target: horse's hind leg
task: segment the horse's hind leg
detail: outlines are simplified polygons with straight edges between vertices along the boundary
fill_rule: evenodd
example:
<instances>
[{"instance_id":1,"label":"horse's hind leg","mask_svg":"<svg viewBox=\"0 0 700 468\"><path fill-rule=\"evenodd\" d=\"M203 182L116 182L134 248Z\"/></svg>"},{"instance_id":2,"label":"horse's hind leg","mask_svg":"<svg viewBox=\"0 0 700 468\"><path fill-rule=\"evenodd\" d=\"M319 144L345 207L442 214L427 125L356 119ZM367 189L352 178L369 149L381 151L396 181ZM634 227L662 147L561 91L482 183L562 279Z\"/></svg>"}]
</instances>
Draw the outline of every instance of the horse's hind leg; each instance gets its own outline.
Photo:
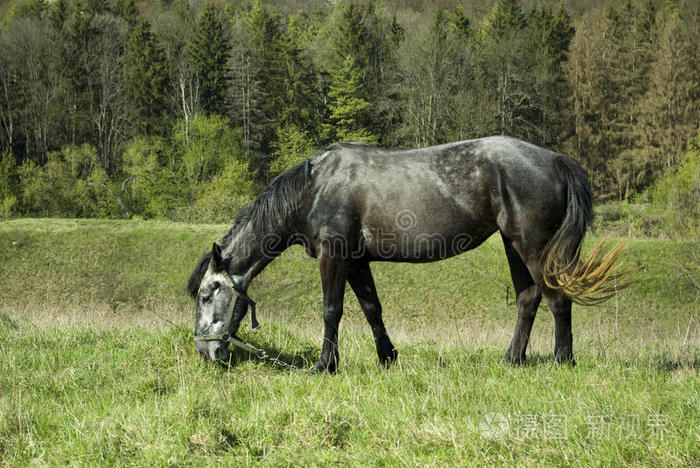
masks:
<instances>
[{"instance_id":1,"label":"horse's hind leg","mask_svg":"<svg viewBox=\"0 0 700 468\"><path fill-rule=\"evenodd\" d=\"M566 295L559 291L545 289L544 294L548 304L554 316L555 322L555 347L554 354L556 362L561 363L568 362L575 365L572 348L573 342L571 323L571 316L572 302Z\"/></svg>"},{"instance_id":2,"label":"horse's hind leg","mask_svg":"<svg viewBox=\"0 0 700 468\"><path fill-rule=\"evenodd\" d=\"M348 281L354 292L359 302L372 331L380 364L388 367L397 359L398 353L389 339L382 318L382 308L376 292L375 285L369 265L366 261L359 264L353 264L349 270Z\"/></svg>"},{"instance_id":3,"label":"horse's hind leg","mask_svg":"<svg viewBox=\"0 0 700 468\"><path fill-rule=\"evenodd\" d=\"M511 240L502 236L513 282L516 293L516 301L518 308L518 317L513 337L505 358L507 362L518 364L524 363L526 356L526 350L529 340L532 327L542 295L541 288L536 285L529 270L518 252L514 247Z\"/></svg>"}]
</instances>

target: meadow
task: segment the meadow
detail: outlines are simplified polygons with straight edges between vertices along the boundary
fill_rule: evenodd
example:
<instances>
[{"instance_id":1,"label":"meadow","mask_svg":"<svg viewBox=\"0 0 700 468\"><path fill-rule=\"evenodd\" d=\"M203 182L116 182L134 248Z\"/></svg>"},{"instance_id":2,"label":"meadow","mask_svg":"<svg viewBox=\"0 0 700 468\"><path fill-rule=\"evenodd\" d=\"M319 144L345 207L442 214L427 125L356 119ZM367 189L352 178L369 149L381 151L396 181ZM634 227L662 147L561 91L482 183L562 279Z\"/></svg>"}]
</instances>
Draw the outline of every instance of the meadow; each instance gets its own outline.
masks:
<instances>
[{"instance_id":1,"label":"meadow","mask_svg":"<svg viewBox=\"0 0 700 468\"><path fill-rule=\"evenodd\" d=\"M553 364L553 318L542 304L533 329L527 366L504 365L503 358L515 324L516 308L502 244L496 235L475 251L441 262L423 265L375 264L373 268L389 334L400 353L399 361L390 369L378 369L371 333L349 288L340 333L340 367L337 375L309 375L254 360L237 350L229 369L199 359L193 344L193 304L183 287L198 259L230 226L159 222L50 219L23 219L0 222L0 465L142 465L339 465L362 466L512 465L699 466L700 460L700 320L698 291L690 284L696 272L683 267L683 252L699 243L640 237L629 238L626 262L640 265L639 284L599 306L573 309L575 367ZM320 283L315 262L298 249L290 249L255 280L248 293L258 302L259 331L242 330L240 336L297 366L310 368L320 353L322 322ZM585 242L589 247L599 238L597 233Z\"/></svg>"}]
</instances>

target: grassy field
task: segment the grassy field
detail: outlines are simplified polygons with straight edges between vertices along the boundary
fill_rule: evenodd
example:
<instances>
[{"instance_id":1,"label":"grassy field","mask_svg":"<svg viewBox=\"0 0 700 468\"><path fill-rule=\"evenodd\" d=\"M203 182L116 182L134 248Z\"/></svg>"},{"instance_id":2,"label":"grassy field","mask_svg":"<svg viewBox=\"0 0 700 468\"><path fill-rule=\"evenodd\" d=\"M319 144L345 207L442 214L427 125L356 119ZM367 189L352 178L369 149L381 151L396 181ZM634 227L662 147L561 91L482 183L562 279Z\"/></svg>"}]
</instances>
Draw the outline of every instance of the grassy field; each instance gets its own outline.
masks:
<instances>
[{"instance_id":1,"label":"grassy field","mask_svg":"<svg viewBox=\"0 0 700 468\"><path fill-rule=\"evenodd\" d=\"M577 367L553 365L553 319L543 305L535 322L527 366L511 367L502 362L517 317L501 242L495 237L477 250L447 261L424 265L375 264L374 269L387 327L401 358L391 370L378 370L370 330L349 291L340 333L341 370L334 376L313 376L254 361L237 352L231 370L205 363L196 356L192 337L193 305L183 286L202 252L228 230L228 226L125 221L51 220L18 220L0 223L0 465L198 465L202 463L266 465L613 465L700 466L700 317L697 293L689 284L689 272L676 267L685 245L661 239L631 238L626 260L643 265L639 285L596 308L574 307L574 343ZM276 261L252 284L249 294L259 302L260 332L243 331L244 338L300 366L310 367L320 352L322 326L319 278L314 261L293 248Z\"/></svg>"}]
</instances>

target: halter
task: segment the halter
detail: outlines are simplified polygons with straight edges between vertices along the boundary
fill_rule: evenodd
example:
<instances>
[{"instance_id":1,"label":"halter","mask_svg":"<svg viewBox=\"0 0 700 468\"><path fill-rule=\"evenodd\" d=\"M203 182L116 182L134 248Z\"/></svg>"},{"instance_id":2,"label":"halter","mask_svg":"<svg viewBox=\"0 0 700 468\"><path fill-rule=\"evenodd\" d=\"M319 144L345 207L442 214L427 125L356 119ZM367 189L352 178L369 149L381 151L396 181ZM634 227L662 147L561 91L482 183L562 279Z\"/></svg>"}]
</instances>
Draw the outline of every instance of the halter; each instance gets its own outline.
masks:
<instances>
[{"instance_id":1,"label":"halter","mask_svg":"<svg viewBox=\"0 0 700 468\"><path fill-rule=\"evenodd\" d=\"M227 343L231 342L240 347L237 343L243 343L230 334L230 328L233 317L233 312L240 299L251 307L251 325L254 330L260 326L256 316L256 304L243 290L239 283L234 280L230 273L227 273L226 277L230 283L230 288L237 297L235 301L231 300L228 307L227 314L227 318L221 333L196 336L194 338L195 341L222 341Z\"/></svg>"},{"instance_id":2,"label":"halter","mask_svg":"<svg viewBox=\"0 0 700 468\"><path fill-rule=\"evenodd\" d=\"M230 343L256 357L261 360L270 362L290 370L301 370L303 369L282 360L277 356L271 356L264 350L245 342L230 334L230 327L236 305L240 299L251 307L251 325L254 330L260 326L256 316L256 304L243 290L239 283L235 281L231 275L227 273L226 277L230 283L230 287L232 291L237 297L235 303L232 299L229 303L226 322L223 328L224 332L217 334L202 335L194 337L195 342L200 341L222 341L226 343Z\"/></svg>"}]
</instances>

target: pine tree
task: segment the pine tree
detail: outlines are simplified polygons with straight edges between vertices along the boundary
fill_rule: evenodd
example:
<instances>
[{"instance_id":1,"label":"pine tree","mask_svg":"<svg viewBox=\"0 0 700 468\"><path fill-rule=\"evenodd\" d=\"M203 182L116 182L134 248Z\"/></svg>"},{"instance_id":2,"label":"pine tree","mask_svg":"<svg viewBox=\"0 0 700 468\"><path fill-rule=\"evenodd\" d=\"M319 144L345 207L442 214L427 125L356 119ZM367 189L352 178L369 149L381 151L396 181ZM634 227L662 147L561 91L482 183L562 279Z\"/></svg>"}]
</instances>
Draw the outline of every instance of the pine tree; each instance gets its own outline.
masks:
<instances>
[{"instance_id":1,"label":"pine tree","mask_svg":"<svg viewBox=\"0 0 700 468\"><path fill-rule=\"evenodd\" d=\"M167 86L168 82L168 70L164 51L152 33L150 24L146 21L141 21L134 27L127 42L125 56L125 73L130 96L138 117L136 121L140 132L148 135L162 133L169 128L165 121L168 104Z\"/></svg>"},{"instance_id":2,"label":"pine tree","mask_svg":"<svg viewBox=\"0 0 700 468\"><path fill-rule=\"evenodd\" d=\"M487 38L493 41L507 41L513 38L516 33L526 25L525 16L520 7L517 0L498 0L493 7L490 16L484 19L480 31L482 38Z\"/></svg>"},{"instance_id":3,"label":"pine tree","mask_svg":"<svg viewBox=\"0 0 700 468\"><path fill-rule=\"evenodd\" d=\"M121 17L133 28L138 24L140 15L135 0L119 0L115 8L115 12Z\"/></svg>"},{"instance_id":4,"label":"pine tree","mask_svg":"<svg viewBox=\"0 0 700 468\"><path fill-rule=\"evenodd\" d=\"M401 54L401 74L404 79L401 87L402 119L401 131L407 140L405 144L413 146L427 146L446 142L453 138L459 138L461 123L457 117L459 106L457 101L466 88L471 88L467 62L465 55L468 37L463 27L456 27L465 24L452 14L448 14L443 10L438 10L428 28L409 39Z\"/></svg>"},{"instance_id":5,"label":"pine tree","mask_svg":"<svg viewBox=\"0 0 700 468\"><path fill-rule=\"evenodd\" d=\"M227 63L230 52L228 37L220 11L212 4L207 4L198 21L193 35L187 49L187 55L191 65L198 77L199 83L201 106L206 113L225 114L225 101L228 76L227 69Z\"/></svg>"},{"instance_id":6,"label":"pine tree","mask_svg":"<svg viewBox=\"0 0 700 468\"><path fill-rule=\"evenodd\" d=\"M546 146L557 147L570 131L571 127L564 115L570 93L562 66L565 61L574 30L568 13L562 5L556 13L547 6L538 7L530 11L527 16L527 25L524 31L527 43L525 50L526 60L531 68L532 104L527 120L533 125L532 134L536 142Z\"/></svg>"},{"instance_id":7,"label":"pine tree","mask_svg":"<svg viewBox=\"0 0 700 468\"><path fill-rule=\"evenodd\" d=\"M364 89L362 81L362 72L352 56L347 56L342 67L332 73L329 94L331 101L329 106L331 125L327 127L329 139L336 139L346 141L359 141L377 144L378 136L370 130L371 105L364 97Z\"/></svg>"},{"instance_id":8,"label":"pine tree","mask_svg":"<svg viewBox=\"0 0 700 468\"><path fill-rule=\"evenodd\" d=\"M336 32L331 39L331 44L334 58L332 66L343 67L348 57L352 57L355 69L363 75L362 80L369 71L371 59L369 34L365 26L368 7L354 3L349 3L343 7L340 3L340 16L335 24Z\"/></svg>"},{"instance_id":9,"label":"pine tree","mask_svg":"<svg viewBox=\"0 0 700 468\"><path fill-rule=\"evenodd\" d=\"M450 13L449 17L449 21L451 25L460 37L465 39L469 39L473 34L471 23L468 17L465 13L461 3L457 3L457 5L453 12Z\"/></svg>"},{"instance_id":10,"label":"pine tree","mask_svg":"<svg viewBox=\"0 0 700 468\"><path fill-rule=\"evenodd\" d=\"M574 125L574 134L567 143L566 152L582 162L589 175L594 192L599 196L610 196L614 184L608 168L608 155L612 154L613 144L610 130L613 124L614 112L611 104L615 99L612 72L614 59L613 46L607 37L607 24L600 11L594 10L586 14L582 19L576 34L571 43L569 59L565 67L571 89L571 119Z\"/></svg>"},{"instance_id":11,"label":"pine tree","mask_svg":"<svg viewBox=\"0 0 700 468\"><path fill-rule=\"evenodd\" d=\"M273 15L257 1L255 5L246 19L252 47L251 52L253 61L257 69L254 79L259 83L259 93L257 97L259 111L258 122L259 127L253 132L258 147L266 156L270 154L285 103L284 76L285 61L282 48L281 39L280 19L278 15Z\"/></svg>"},{"instance_id":12,"label":"pine tree","mask_svg":"<svg viewBox=\"0 0 700 468\"><path fill-rule=\"evenodd\" d=\"M284 103L283 80L284 61L281 55L280 42L280 17L271 14L257 1L251 11L238 17L234 27L232 54L229 62L231 73L231 85L228 92L230 112L234 122L241 126L243 133L243 147L250 161L250 167L261 181L265 179Z\"/></svg>"},{"instance_id":13,"label":"pine tree","mask_svg":"<svg viewBox=\"0 0 700 468\"><path fill-rule=\"evenodd\" d=\"M654 30L655 12L650 3L634 3L630 0L626 0L620 7L609 6L606 13L609 40L612 46L611 77L613 98L609 103L612 119L608 133L612 146L608 155L608 167L611 171L619 199L626 199L643 186L643 180L649 177L650 169L649 164L637 157L639 148L644 145L639 132L640 108L639 103L648 90L649 84L649 69L651 62L651 45L654 40Z\"/></svg>"},{"instance_id":14,"label":"pine tree","mask_svg":"<svg viewBox=\"0 0 700 468\"><path fill-rule=\"evenodd\" d=\"M649 161L652 167L649 179L642 182L648 183L655 177L676 167L685 149L686 143L697 129L697 123L700 119L700 89L697 85L700 81L700 65L696 47L700 37L697 28L692 28L674 11L667 13L662 23L658 25L658 40L654 45L649 75L649 88L641 103L641 114L638 129L641 135L641 144L638 152L641 159Z\"/></svg>"},{"instance_id":15,"label":"pine tree","mask_svg":"<svg viewBox=\"0 0 700 468\"><path fill-rule=\"evenodd\" d=\"M56 0L50 5L49 16L49 21L52 26L56 31L60 31L63 27L68 17L69 9L68 0Z\"/></svg>"},{"instance_id":16,"label":"pine tree","mask_svg":"<svg viewBox=\"0 0 700 468\"><path fill-rule=\"evenodd\" d=\"M336 90L345 86L339 84L338 77L347 66L348 58L352 61L352 74L357 76L358 87L354 91L355 97L369 104L365 121L360 124L368 133L384 141L397 125L397 112L395 102L397 98L396 89L401 80L397 73L397 48L404 35L397 24L379 14L376 2L370 2L366 4L348 3L338 3L332 14L330 23L332 31L328 40L330 44L330 59L326 65L328 73L336 78Z\"/></svg>"},{"instance_id":17,"label":"pine tree","mask_svg":"<svg viewBox=\"0 0 700 468\"><path fill-rule=\"evenodd\" d=\"M291 128L318 141L323 108L321 97L317 84L317 74L315 65L302 49L300 38L304 33L294 17L290 18L285 32L280 15L272 14L257 1L251 11L239 18L234 27L234 44L230 63L232 78L229 95L232 118L243 128L244 146L251 160L251 168L258 173L259 179L264 179L269 164L279 156L279 148L286 146L277 142L281 135L288 135L285 129Z\"/></svg>"},{"instance_id":18,"label":"pine tree","mask_svg":"<svg viewBox=\"0 0 700 468\"><path fill-rule=\"evenodd\" d=\"M318 71L314 63L305 52L299 38L303 35L300 27L296 19L292 17L280 39L280 50L282 54L284 67L283 71L282 88L284 105L281 111L280 120L280 127L296 126L318 143L320 136L320 127L323 115L323 101L317 81Z\"/></svg>"},{"instance_id":19,"label":"pine tree","mask_svg":"<svg viewBox=\"0 0 700 468\"><path fill-rule=\"evenodd\" d=\"M480 27L477 43L477 72L481 88L486 97L484 104L493 121L490 132L533 140L531 118L534 100L533 89L532 59L527 52L528 43L523 32L526 22L524 15L516 0L498 0L494 5L490 15L484 19Z\"/></svg>"}]
</instances>

